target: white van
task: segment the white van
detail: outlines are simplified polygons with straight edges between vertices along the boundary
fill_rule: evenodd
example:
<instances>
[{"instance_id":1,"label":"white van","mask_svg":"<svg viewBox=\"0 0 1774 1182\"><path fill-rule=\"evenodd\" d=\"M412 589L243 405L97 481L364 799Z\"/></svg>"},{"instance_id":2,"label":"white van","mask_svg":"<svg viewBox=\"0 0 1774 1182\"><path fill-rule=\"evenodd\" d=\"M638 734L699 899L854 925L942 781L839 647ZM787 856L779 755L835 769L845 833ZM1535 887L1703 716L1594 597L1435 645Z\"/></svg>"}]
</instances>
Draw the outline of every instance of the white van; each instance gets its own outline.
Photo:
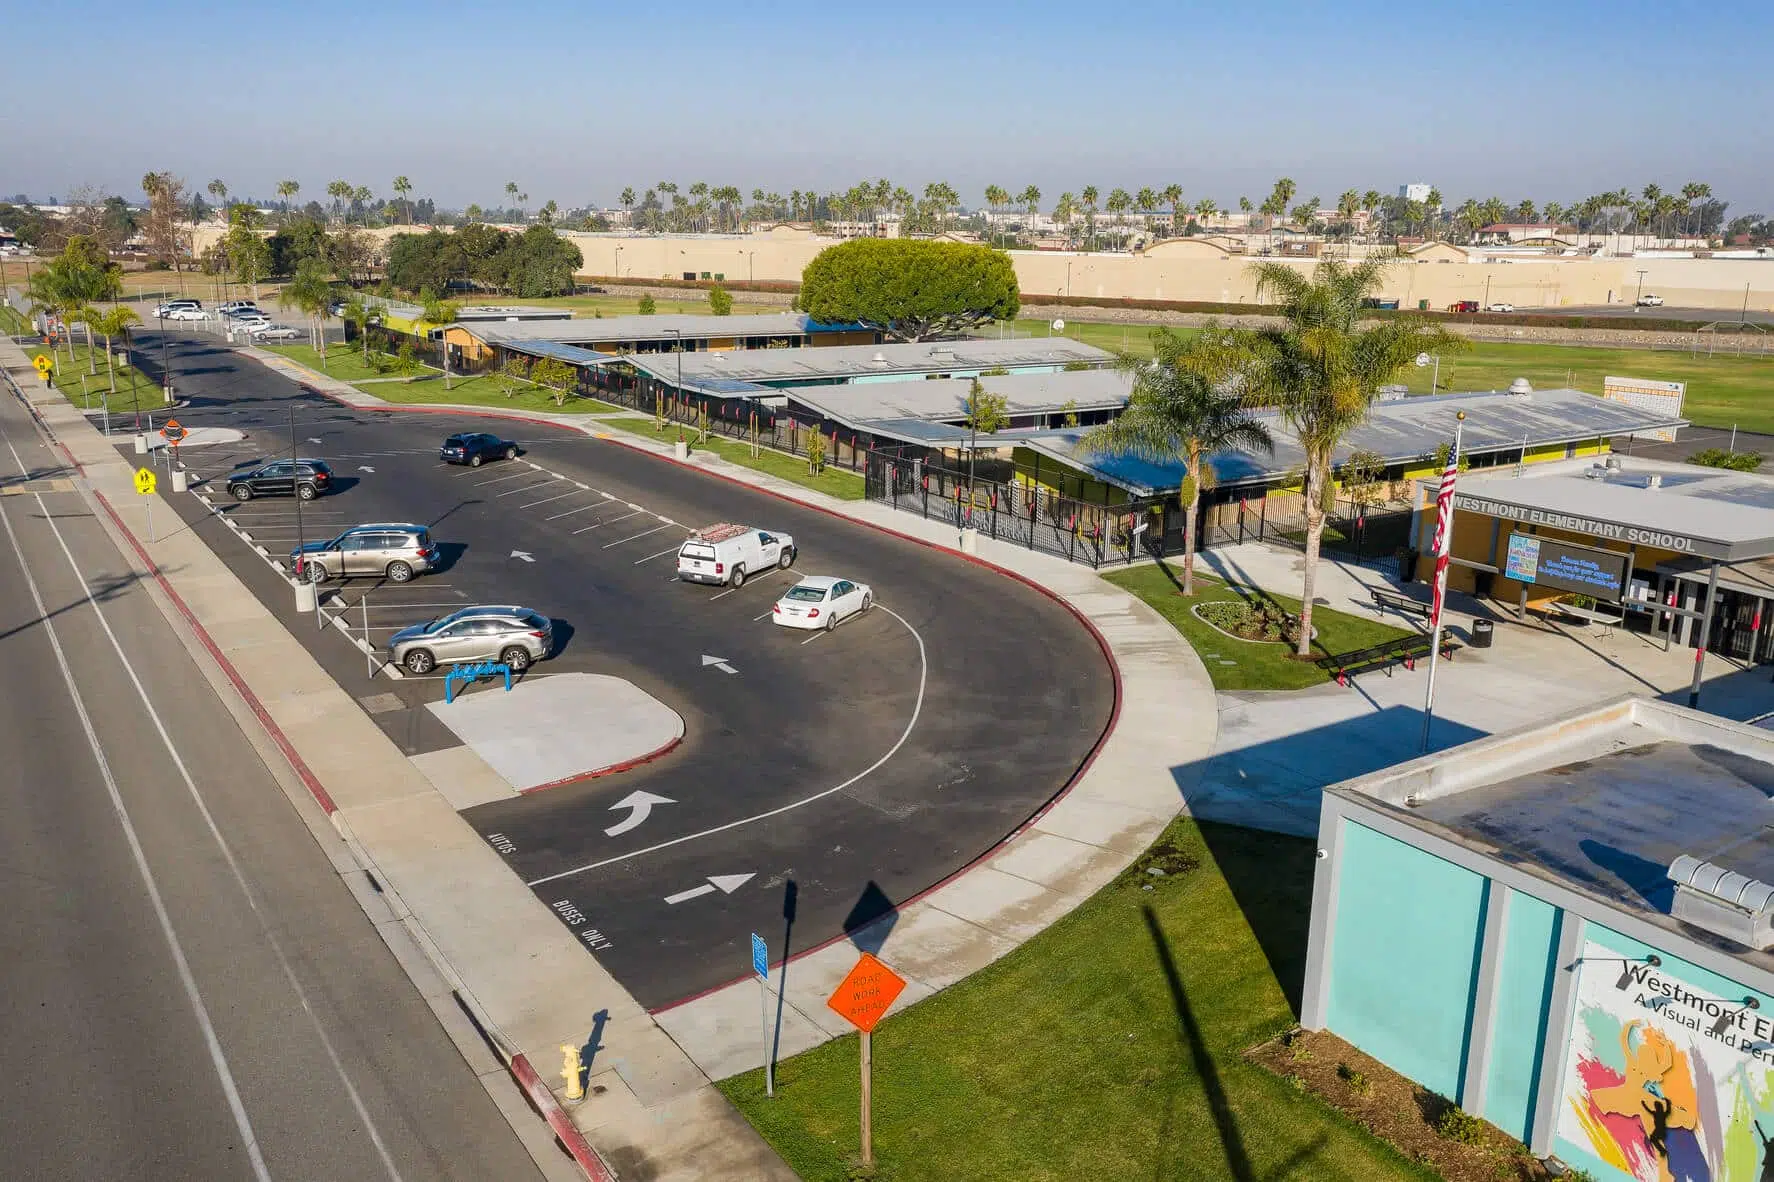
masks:
<instances>
[{"instance_id":1,"label":"white van","mask_svg":"<svg viewBox=\"0 0 1774 1182\"><path fill-rule=\"evenodd\" d=\"M796 551L792 537L738 524L720 523L700 529L684 542L679 551L677 573L680 580L741 587L749 575L760 573L773 567L788 568L795 561Z\"/></svg>"}]
</instances>

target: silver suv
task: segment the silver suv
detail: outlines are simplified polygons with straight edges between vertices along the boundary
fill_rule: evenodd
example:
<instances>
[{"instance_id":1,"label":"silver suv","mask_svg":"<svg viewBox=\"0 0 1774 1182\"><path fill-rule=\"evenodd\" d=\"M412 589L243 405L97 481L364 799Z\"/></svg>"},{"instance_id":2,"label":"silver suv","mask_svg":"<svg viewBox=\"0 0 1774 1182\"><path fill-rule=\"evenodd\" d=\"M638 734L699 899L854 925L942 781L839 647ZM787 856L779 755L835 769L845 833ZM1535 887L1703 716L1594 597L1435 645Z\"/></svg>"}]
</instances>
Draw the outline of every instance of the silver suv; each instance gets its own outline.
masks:
<instances>
[{"instance_id":1,"label":"silver suv","mask_svg":"<svg viewBox=\"0 0 1774 1182\"><path fill-rule=\"evenodd\" d=\"M426 674L438 665L480 661L496 661L506 663L514 672L522 672L534 662L548 657L552 650L552 621L540 612L517 606L473 606L396 632L389 640L388 659L413 674Z\"/></svg>"},{"instance_id":2,"label":"silver suv","mask_svg":"<svg viewBox=\"0 0 1774 1182\"><path fill-rule=\"evenodd\" d=\"M426 526L407 523L383 523L354 526L331 540L311 543L290 552L292 570L316 585L334 578L361 576L384 577L392 583L403 583L435 568L440 554Z\"/></svg>"}]
</instances>

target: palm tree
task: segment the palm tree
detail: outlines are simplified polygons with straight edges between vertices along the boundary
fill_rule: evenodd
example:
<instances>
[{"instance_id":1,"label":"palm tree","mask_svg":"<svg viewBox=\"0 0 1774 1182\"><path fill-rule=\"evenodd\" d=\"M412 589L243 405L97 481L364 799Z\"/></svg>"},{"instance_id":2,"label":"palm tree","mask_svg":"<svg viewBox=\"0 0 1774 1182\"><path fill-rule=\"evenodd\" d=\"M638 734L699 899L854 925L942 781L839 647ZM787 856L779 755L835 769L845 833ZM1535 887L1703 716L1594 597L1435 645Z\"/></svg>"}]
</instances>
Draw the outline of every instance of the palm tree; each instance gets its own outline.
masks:
<instances>
[{"instance_id":1,"label":"palm tree","mask_svg":"<svg viewBox=\"0 0 1774 1182\"><path fill-rule=\"evenodd\" d=\"M392 188L406 209L406 220L410 225L411 219L411 206L407 199L413 187L408 176L400 175L395 178L392 183Z\"/></svg>"},{"instance_id":2,"label":"palm tree","mask_svg":"<svg viewBox=\"0 0 1774 1182\"><path fill-rule=\"evenodd\" d=\"M335 217L343 220L346 203L351 200L354 190L353 186L349 182L342 179L331 181L327 186L326 192L333 201Z\"/></svg>"},{"instance_id":3,"label":"palm tree","mask_svg":"<svg viewBox=\"0 0 1774 1182\"><path fill-rule=\"evenodd\" d=\"M1018 197L1018 201L1022 204L1026 211L1029 220L1027 229L1032 239L1035 227L1035 219L1038 214L1041 195L1041 191L1036 185L1030 184L1024 188Z\"/></svg>"},{"instance_id":4,"label":"palm tree","mask_svg":"<svg viewBox=\"0 0 1774 1182\"><path fill-rule=\"evenodd\" d=\"M1260 362L1251 370L1250 390L1264 402L1276 406L1297 437L1305 459L1304 502L1307 529L1297 655L1310 656L1311 620L1319 554L1332 483L1334 454L1344 438L1365 420L1379 389L1422 352L1454 352L1470 347L1466 341L1415 317L1398 317L1360 328L1366 300L1382 288L1389 260L1371 259L1354 266L1330 259L1318 264L1310 278L1286 264L1270 261L1251 265L1259 301L1275 305L1285 324L1256 331L1252 344Z\"/></svg>"},{"instance_id":5,"label":"palm tree","mask_svg":"<svg viewBox=\"0 0 1774 1182\"><path fill-rule=\"evenodd\" d=\"M367 186L357 186L353 191L351 197L354 207L361 207L364 211L364 219L367 226L369 218L370 207L373 201L373 191Z\"/></svg>"},{"instance_id":6,"label":"palm tree","mask_svg":"<svg viewBox=\"0 0 1774 1182\"><path fill-rule=\"evenodd\" d=\"M228 187L220 178L212 179L205 188L215 200L223 216L223 220L226 221L227 211L227 199Z\"/></svg>"},{"instance_id":7,"label":"palm tree","mask_svg":"<svg viewBox=\"0 0 1774 1182\"><path fill-rule=\"evenodd\" d=\"M1095 216L1099 194L1097 187L1093 185L1088 185L1081 192L1081 202L1083 207L1090 244L1090 249L1094 249L1095 237Z\"/></svg>"},{"instance_id":8,"label":"palm tree","mask_svg":"<svg viewBox=\"0 0 1774 1182\"><path fill-rule=\"evenodd\" d=\"M619 197L619 203L627 210L629 210L632 218L632 208L636 203L635 193L632 187L624 187Z\"/></svg>"},{"instance_id":9,"label":"palm tree","mask_svg":"<svg viewBox=\"0 0 1774 1182\"><path fill-rule=\"evenodd\" d=\"M517 202L519 193L519 187L515 181L509 181L505 183L504 189L509 205L515 206Z\"/></svg>"},{"instance_id":10,"label":"palm tree","mask_svg":"<svg viewBox=\"0 0 1774 1182\"><path fill-rule=\"evenodd\" d=\"M1139 189L1134 197L1135 209L1143 215L1143 224L1146 231L1150 235L1152 224L1150 213L1158 207L1159 197L1155 190L1148 185Z\"/></svg>"},{"instance_id":11,"label":"palm tree","mask_svg":"<svg viewBox=\"0 0 1774 1182\"><path fill-rule=\"evenodd\" d=\"M466 208L463 215L468 223L477 223L481 221L485 213L477 203L470 203Z\"/></svg>"},{"instance_id":12,"label":"palm tree","mask_svg":"<svg viewBox=\"0 0 1774 1182\"><path fill-rule=\"evenodd\" d=\"M323 372L326 365L326 345L323 321L332 300L332 287L324 265L315 259L308 259L301 264L292 280L284 286L278 294L279 307L297 307L309 318L316 337Z\"/></svg>"},{"instance_id":13,"label":"palm tree","mask_svg":"<svg viewBox=\"0 0 1774 1182\"><path fill-rule=\"evenodd\" d=\"M1125 214L1133 205L1133 198L1125 189L1114 188L1105 203L1105 211L1114 216L1117 229L1116 239L1119 246L1125 239Z\"/></svg>"},{"instance_id":14,"label":"palm tree","mask_svg":"<svg viewBox=\"0 0 1774 1182\"><path fill-rule=\"evenodd\" d=\"M292 199L300 192L300 184L291 178L277 182L276 191L287 212L287 208Z\"/></svg>"},{"instance_id":15,"label":"palm tree","mask_svg":"<svg viewBox=\"0 0 1774 1182\"><path fill-rule=\"evenodd\" d=\"M1079 445L1084 453L1129 453L1152 463L1182 462L1185 475L1178 492L1184 508L1184 551L1182 595L1192 596L1197 521L1201 492L1212 480L1212 456L1232 448L1269 453L1274 444L1267 426L1252 414L1240 387L1253 358L1237 337L1220 331L1211 323L1196 338L1185 340L1163 328L1152 333L1156 356L1151 361L1123 356L1117 367L1133 377L1133 387L1124 414L1085 433Z\"/></svg>"},{"instance_id":16,"label":"palm tree","mask_svg":"<svg viewBox=\"0 0 1774 1182\"><path fill-rule=\"evenodd\" d=\"M131 307L118 305L89 323L89 329L96 329L105 341L110 392L115 395L116 390L112 348L114 337L127 336L131 327L141 323L141 318Z\"/></svg>"},{"instance_id":17,"label":"palm tree","mask_svg":"<svg viewBox=\"0 0 1774 1182\"><path fill-rule=\"evenodd\" d=\"M994 216L989 220L994 242L996 238L997 226L996 214L1010 199L1007 191L1001 187L994 184L985 186L984 195L986 203Z\"/></svg>"},{"instance_id":18,"label":"palm tree","mask_svg":"<svg viewBox=\"0 0 1774 1182\"><path fill-rule=\"evenodd\" d=\"M359 332L362 345L363 359L367 369L369 362L369 339L367 330L371 323L380 318L380 308L361 294L353 294L344 304L340 312L341 318L349 324L354 325Z\"/></svg>"},{"instance_id":19,"label":"palm tree","mask_svg":"<svg viewBox=\"0 0 1774 1182\"><path fill-rule=\"evenodd\" d=\"M1184 192L1181 185L1173 182L1165 187L1158 195L1159 199L1172 210L1172 221L1171 230L1172 236L1180 236L1186 228L1184 224L1184 211L1182 203Z\"/></svg>"},{"instance_id":20,"label":"palm tree","mask_svg":"<svg viewBox=\"0 0 1774 1182\"><path fill-rule=\"evenodd\" d=\"M1059 225L1064 226L1069 245L1071 238L1071 224L1077 215L1078 209L1078 204L1073 194L1069 192L1063 192L1058 199L1054 211L1054 219Z\"/></svg>"},{"instance_id":21,"label":"palm tree","mask_svg":"<svg viewBox=\"0 0 1774 1182\"><path fill-rule=\"evenodd\" d=\"M70 326L77 323L84 327L89 356L89 375L96 376L96 353L94 349L94 322L100 318L103 312L89 303L80 303L68 309L64 316L64 321ZM70 347L70 357L72 361L72 351Z\"/></svg>"},{"instance_id":22,"label":"palm tree","mask_svg":"<svg viewBox=\"0 0 1774 1182\"><path fill-rule=\"evenodd\" d=\"M428 291L421 294L423 321L441 330L446 330L449 325L455 323L458 317L458 305L454 302L440 298ZM447 331L440 331L440 351L446 391L450 389L449 344L447 338Z\"/></svg>"}]
</instances>

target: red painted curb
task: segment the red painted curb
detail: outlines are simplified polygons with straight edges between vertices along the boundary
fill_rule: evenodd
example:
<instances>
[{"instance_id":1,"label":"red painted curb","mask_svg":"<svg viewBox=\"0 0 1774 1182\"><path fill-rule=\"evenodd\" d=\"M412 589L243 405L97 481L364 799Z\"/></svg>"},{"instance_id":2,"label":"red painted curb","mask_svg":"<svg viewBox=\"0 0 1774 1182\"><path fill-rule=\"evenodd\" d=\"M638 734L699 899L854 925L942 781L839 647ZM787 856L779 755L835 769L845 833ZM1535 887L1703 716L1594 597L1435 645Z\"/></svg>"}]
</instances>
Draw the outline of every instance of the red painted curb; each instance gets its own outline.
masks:
<instances>
[{"instance_id":1,"label":"red painted curb","mask_svg":"<svg viewBox=\"0 0 1774 1182\"><path fill-rule=\"evenodd\" d=\"M507 1068L533 1105L556 1134L557 1138L592 1182L618 1182L570 1118L530 1064L522 1052L512 1055Z\"/></svg>"},{"instance_id":2,"label":"red painted curb","mask_svg":"<svg viewBox=\"0 0 1774 1182\"><path fill-rule=\"evenodd\" d=\"M589 772L556 780L519 790L519 795L527 795L615 774L645 764L663 756L681 745L684 738L680 735L661 747L647 754Z\"/></svg>"}]
</instances>

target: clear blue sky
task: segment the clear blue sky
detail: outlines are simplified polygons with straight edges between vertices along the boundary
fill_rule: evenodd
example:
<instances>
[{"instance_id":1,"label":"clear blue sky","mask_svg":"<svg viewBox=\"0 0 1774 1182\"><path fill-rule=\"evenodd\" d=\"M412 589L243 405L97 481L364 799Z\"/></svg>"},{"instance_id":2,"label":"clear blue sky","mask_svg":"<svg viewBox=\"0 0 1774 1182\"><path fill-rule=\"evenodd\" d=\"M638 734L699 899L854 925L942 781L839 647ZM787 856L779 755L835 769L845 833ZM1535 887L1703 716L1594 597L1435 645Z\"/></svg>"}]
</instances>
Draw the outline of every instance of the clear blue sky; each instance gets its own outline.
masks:
<instances>
[{"instance_id":1,"label":"clear blue sky","mask_svg":"<svg viewBox=\"0 0 1774 1182\"><path fill-rule=\"evenodd\" d=\"M1566 202L1605 189L1706 180L1736 213L1774 212L1774 152L1769 152L1774 5L1737 0L1696 10L1636 0L1466 6L1288 2L1257 6L1105 3L815 5L530 3L507 6L368 0L188 7L80 1L11 6L7 41L44 50L9 53L0 123L0 194L62 195L82 183L138 199L141 174L169 168L199 186L218 176L236 193L270 196L277 179L296 178L306 199L341 177L387 196L396 173L446 206L501 203L508 178L539 204L613 204L622 187L664 180L825 191L881 175L914 189L946 179L973 205L987 183L1040 186L1045 208L1065 189L1183 185L1187 199L1260 200L1279 174L1297 179L1300 198L1428 180L1452 203L1469 196Z\"/></svg>"}]
</instances>

